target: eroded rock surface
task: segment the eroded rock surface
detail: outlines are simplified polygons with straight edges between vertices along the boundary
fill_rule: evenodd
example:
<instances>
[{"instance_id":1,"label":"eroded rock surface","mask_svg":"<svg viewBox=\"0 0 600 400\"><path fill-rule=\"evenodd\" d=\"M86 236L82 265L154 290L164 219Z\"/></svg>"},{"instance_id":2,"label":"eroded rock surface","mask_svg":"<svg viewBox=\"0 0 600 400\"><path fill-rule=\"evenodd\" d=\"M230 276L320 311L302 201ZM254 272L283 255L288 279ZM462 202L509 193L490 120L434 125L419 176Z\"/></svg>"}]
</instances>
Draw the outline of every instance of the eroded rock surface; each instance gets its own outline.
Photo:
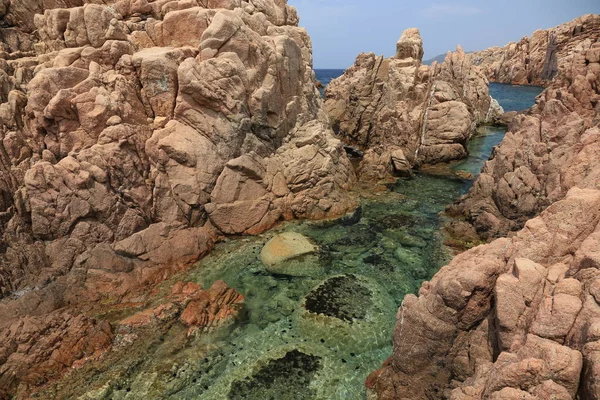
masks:
<instances>
[{"instance_id":1,"label":"eroded rock surface","mask_svg":"<svg viewBox=\"0 0 600 400\"><path fill-rule=\"evenodd\" d=\"M473 399L547 399L598 398L598 329L600 313L596 290L599 277L598 258L600 247L600 190L572 188L565 199L553 204L538 217L530 220L521 231L509 239L500 239L461 254L421 287L419 297L408 294L398 312L394 341L394 353L382 368L370 376L367 382L371 395L381 399L411 399L440 398L460 400Z\"/></svg>"},{"instance_id":2,"label":"eroded rock surface","mask_svg":"<svg viewBox=\"0 0 600 400\"><path fill-rule=\"evenodd\" d=\"M256 234L271 227L279 220L298 218L323 218L343 215L356 205L346 192L355 178L340 141L333 138L314 83L310 40L305 30L298 28L296 11L284 1L61 0L43 1L0 1L0 102L0 309L0 335L10 335L10 325L27 318L41 318L65 307L85 316L88 311L123 302L137 303L145 301L150 288L209 252L216 237L225 234ZM0 381L11 375L9 392L17 389L19 374L6 363ZM50 353L43 353L37 363L50 359ZM42 336L51 331L38 324Z\"/></svg>"},{"instance_id":3,"label":"eroded rock surface","mask_svg":"<svg viewBox=\"0 0 600 400\"><path fill-rule=\"evenodd\" d=\"M469 58L460 47L453 53L449 53L442 64L431 66L422 65L423 47L418 29L407 29L398 41L396 55L388 59L372 54L360 54L351 68L328 85L325 92L325 108L330 117L335 132L346 144L366 152L358 171L361 179L369 181L391 175L406 175L412 166L427 163L446 162L463 158L467 156L466 143L477 125L491 121L503 111L489 95L488 82L481 70L470 63Z\"/></svg>"},{"instance_id":4,"label":"eroded rock surface","mask_svg":"<svg viewBox=\"0 0 600 400\"><path fill-rule=\"evenodd\" d=\"M600 143L599 113L598 104L600 97L600 42L595 42L590 48L573 55L568 65L549 87L540 96L530 113L516 115L503 141L495 150L468 194L459 200L451 210L464 216L476 229L480 236L487 239L498 237L521 228L526 221L554 202L563 198L571 187L600 189L600 169L597 160Z\"/></svg>"},{"instance_id":5,"label":"eroded rock surface","mask_svg":"<svg viewBox=\"0 0 600 400\"><path fill-rule=\"evenodd\" d=\"M496 149L472 188L451 210L463 214L481 236L490 239L515 231L507 238L499 239L461 254L421 287L419 296L407 295L398 311L393 354L382 368L370 376L367 382L371 395L383 399L439 398L452 399L548 399L599 398L596 330L600 308L595 294L600 222L600 195L598 161L599 128L598 107L600 80L600 43L596 42L572 55L569 63L540 96L531 111L515 117L504 140Z\"/></svg>"},{"instance_id":6,"label":"eroded rock surface","mask_svg":"<svg viewBox=\"0 0 600 400\"><path fill-rule=\"evenodd\" d=\"M537 30L529 37L524 37L518 42L512 42L503 47L494 47L478 52L472 53L473 62L481 68L490 81L511 84L547 86L561 70L569 67L576 53L589 48L597 41L600 34L600 14L588 14L549 30Z\"/></svg>"}]
</instances>

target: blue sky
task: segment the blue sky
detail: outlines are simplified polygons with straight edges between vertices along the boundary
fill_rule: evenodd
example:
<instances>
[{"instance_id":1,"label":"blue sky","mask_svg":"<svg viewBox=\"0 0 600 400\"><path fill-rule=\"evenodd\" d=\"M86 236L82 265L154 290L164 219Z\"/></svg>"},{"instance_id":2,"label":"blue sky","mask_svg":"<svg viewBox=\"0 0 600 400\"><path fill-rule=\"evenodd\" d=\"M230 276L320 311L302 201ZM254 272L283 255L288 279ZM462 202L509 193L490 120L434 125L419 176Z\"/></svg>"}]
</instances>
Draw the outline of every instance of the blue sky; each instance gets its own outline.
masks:
<instances>
[{"instance_id":1,"label":"blue sky","mask_svg":"<svg viewBox=\"0 0 600 400\"><path fill-rule=\"evenodd\" d=\"M307 29L313 40L314 68L346 68L352 65L357 54L364 51L389 56L395 54L395 43L405 28L418 27L424 40L425 60L454 49L458 43L467 51L478 50L497 45L503 45L529 35L535 30L553 27L587 13L600 13L600 0L504 0L500 1L480 0L463 1L397 0L288 0L289 4L297 7L300 18L300 25Z\"/></svg>"}]
</instances>

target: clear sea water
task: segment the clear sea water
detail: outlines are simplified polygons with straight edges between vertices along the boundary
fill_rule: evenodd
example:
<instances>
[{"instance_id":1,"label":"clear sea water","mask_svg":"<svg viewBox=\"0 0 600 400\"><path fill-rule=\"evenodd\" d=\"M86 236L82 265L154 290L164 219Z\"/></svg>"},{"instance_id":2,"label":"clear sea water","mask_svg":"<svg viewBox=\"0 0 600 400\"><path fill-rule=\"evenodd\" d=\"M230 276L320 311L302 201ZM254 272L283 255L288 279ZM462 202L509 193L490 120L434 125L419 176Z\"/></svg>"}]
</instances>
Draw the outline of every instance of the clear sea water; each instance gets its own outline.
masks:
<instances>
[{"instance_id":1,"label":"clear sea water","mask_svg":"<svg viewBox=\"0 0 600 400\"><path fill-rule=\"evenodd\" d=\"M543 88L535 86L524 86L504 84L494 83L490 83L490 95L497 100L498 100L506 112L513 111L522 111L531 107L534 103L535 97L543 91Z\"/></svg>"},{"instance_id":2,"label":"clear sea water","mask_svg":"<svg viewBox=\"0 0 600 400\"><path fill-rule=\"evenodd\" d=\"M175 280L195 281L208 288L215 280L223 280L246 297L245 312L240 320L227 329L182 341L183 329L176 326L161 334L149 349L128 357L131 365L111 368L120 372L117 379L111 378L110 397L115 399L136 398L143 392L146 399L240 399L255 400L282 399L363 400L366 396L364 382L369 373L379 368L392 351L392 336L397 308L406 294L417 292L420 285L449 261L451 254L443 244L440 229L444 222L442 210L470 187L472 181L450 176L434 176L417 173L413 180L400 180L386 191L361 196L361 213L352 221L315 222L301 221L285 223L275 229L255 237L231 238L217 245L213 252ZM319 248L318 254L301 259L297 267L312 271L310 275L298 277L272 275L266 270L260 259L260 251L267 241L276 234L287 231L298 232L311 239ZM504 128L486 127L470 142L470 158L453 166L476 175L504 134ZM504 107L522 109L532 106L539 89L494 84L491 91ZM317 78L325 84L341 74L343 70L316 70ZM98 372L98 381L108 378ZM130 360L139 356L138 364ZM174 283L166 282L165 289Z\"/></svg>"},{"instance_id":3,"label":"clear sea water","mask_svg":"<svg viewBox=\"0 0 600 400\"><path fill-rule=\"evenodd\" d=\"M315 72L317 80L323 84L323 88L320 90L322 96L324 92L324 89L332 80L337 78L343 74L344 70L338 69L316 69Z\"/></svg>"}]
</instances>

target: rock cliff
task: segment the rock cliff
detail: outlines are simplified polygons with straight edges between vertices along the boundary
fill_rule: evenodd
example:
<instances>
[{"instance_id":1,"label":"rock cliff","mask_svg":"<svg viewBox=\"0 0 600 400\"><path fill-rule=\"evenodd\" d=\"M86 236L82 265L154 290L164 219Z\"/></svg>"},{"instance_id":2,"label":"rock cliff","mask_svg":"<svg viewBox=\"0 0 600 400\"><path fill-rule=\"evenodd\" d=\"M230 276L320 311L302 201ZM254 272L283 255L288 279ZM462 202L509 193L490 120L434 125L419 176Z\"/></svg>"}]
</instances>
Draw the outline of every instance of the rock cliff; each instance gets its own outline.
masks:
<instances>
[{"instance_id":1,"label":"rock cliff","mask_svg":"<svg viewBox=\"0 0 600 400\"><path fill-rule=\"evenodd\" d=\"M0 219L0 336L2 341L0 395L23 393L73 365L76 361L110 346L111 329L107 323L87 316L104 305L143 301L152 286L203 256L221 234L258 234L283 219L341 216L356 205L346 192L355 178L340 141L333 138L314 81L310 38L299 26L296 11L283 0L116 0L4 1L0 2ZM92 331L97 339L77 346L72 355L60 355L87 336Z\"/></svg>"},{"instance_id":2,"label":"rock cliff","mask_svg":"<svg viewBox=\"0 0 600 400\"><path fill-rule=\"evenodd\" d=\"M537 30L529 37L524 37L518 42L512 42L503 47L494 47L471 54L475 64L480 66L490 81L510 84L548 86L554 77L563 69L568 67L574 55L582 50L588 49L597 39L600 34L600 15L590 14L548 30Z\"/></svg>"},{"instance_id":3,"label":"rock cliff","mask_svg":"<svg viewBox=\"0 0 600 400\"><path fill-rule=\"evenodd\" d=\"M501 145L497 147L472 189L454 208L472 222L479 233L490 239L515 231L510 236L475 248L460 255L422 286L418 296L408 295L398 311L393 354L383 367L368 378L367 385L373 398L390 399L444 398L449 399L600 399L598 360L600 301L597 294L600 241L600 170L598 166L600 78L600 42L596 42L570 56L570 60L540 97L530 112L516 117Z\"/></svg>"},{"instance_id":4,"label":"rock cliff","mask_svg":"<svg viewBox=\"0 0 600 400\"><path fill-rule=\"evenodd\" d=\"M600 279L598 268L600 244L600 190L572 188L565 199L553 204L538 217L529 221L521 231L510 239L500 239L461 254L423 285L418 296L407 296L398 312L394 341L394 353L382 369L372 374L367 382L373 396L382 399L419 399L432 398L461 399L573 399L578 392L583 399L598 399L598 333L600 313L597 290Z\"/></svg>"},{"instance_id":5,"label":"rock cliff","mask_svg":"<svg viewBox=\"0 0 600 400\"><path fill-rule=\"evenodd\" d=\"M600 173L596 157L599 149L600 130L598 126L600 119L598 104L600 97L600 42L595 42L590 49L573 54L569 63L551 85L539 97L536 104L529 113L521 114L514 119L503 141L494 151L471 190L452 207L451 211L464 216L476 229L480 236L487 239L504 236L509 232L519 230L526 221L554 202L563 198L571 187L600 189L598 177Z\"/></svg>"},{"instance_id":6,"label":"rock cliff","mask_svg":"<svg viewBox=\"0 0 600 400\"><path fill-rule=\"evenodd\" d=\"M438 163L464 158L467 154L466 143L477 125L487 122L500 113L501 107L489 96L488 81L479 68L472 65L460 47L453 53L449 53L443 63L432 66L422 65L423 47L418 29L407 29L398 41L396 55L388 59L372 54L360 54L351 68L328 85L325 92L325 108L330 118L335 132L342 141L365 152L364 158L358 170L361 179L368 180L406 171L412 167L426 163Z\"/></svg>"}]
</instances>

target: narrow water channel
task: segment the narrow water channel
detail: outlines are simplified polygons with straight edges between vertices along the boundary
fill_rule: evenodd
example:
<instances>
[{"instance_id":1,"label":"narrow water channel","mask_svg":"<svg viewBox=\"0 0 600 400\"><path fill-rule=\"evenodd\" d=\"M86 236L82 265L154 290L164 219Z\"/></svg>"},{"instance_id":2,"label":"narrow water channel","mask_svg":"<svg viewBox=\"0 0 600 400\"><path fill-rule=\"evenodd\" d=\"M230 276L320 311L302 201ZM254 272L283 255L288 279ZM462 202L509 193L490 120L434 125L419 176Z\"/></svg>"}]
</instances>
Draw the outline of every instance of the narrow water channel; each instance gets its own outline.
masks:
<instances>
[{"instance_id":1,"label":"narrow water channel","mask_svg":"<svg viewBox=\"0 0 600 400\"><path fill-rule=\"evenodd\" d=\"M364 381L368 374L379 367L392 351L392 332L397 308L406 294L417 292L421 284L449 261L449 252L442 246L440 231L443 221L440 215L444 208L469 189L473 180L417 174L413 180L400 180L389 191L362 200L362 216L352 223L302 222L289 223L260 237L232 240L221 245L195 269L194 279L206 287L221 278L246 296L247 319L232 331L218 346L224 354L196 388L186 388L181 394L185 397L198 394L198 386L207 399L229 398L234 399L364 399ZM312 273L305 277L273 276L266 271L259 258L260 251L268 239L284 230L303 234L319 246L319 256L304 261ZM469 145L470 157L452 167L477 175L493 149L502 139L506 129L502 127L483 127ZM541 92L539 88L492 84L492 94L509 110L521 110L533 105L535 96ZM339 325L306 315L310 306L313 313L338 317ZM355 316L350 321L343 318L348 315Z\"/></svg>"},{"instance_id":2,"label":"narrow water channel","mask_svg":"<svg viewBox=\"0 0 600 400\"><path fill-rule=\"evenodd\" d=\"M449 251L443 246L440 230L444 222L440 212L468 189L473 181L454 177L417 174L413 180L400 180L387 191L362 198L360 216L336 222L291 222L257 237L233 238L217 245L213 252L182 278L209 287L217 280L223 280L246 297L244 317L224 332L202 336L172 354L165 350L158 351L156 360L147 360L142 372L134 373L132 386L152 385L149 396L189 399L247 399L251 400L314 399L365 399L364 382L369 373L380 367L392 351L392 336L397 308L406 294L417 292L420 285L449 261ZM319 248L318 254L304 258L295 268L311 272L297 277L271 275L260 261L260 251L269 239L280 232L298 232L311 239ZM471 142L469 158L452 166L475 176L505 133L503 128L485 126ZM492 94L510 109L521 110L530 107L542 89L492 84ZM170 332L162 340L168 341L179 333Z\"/></svg>"}]
</instances>

